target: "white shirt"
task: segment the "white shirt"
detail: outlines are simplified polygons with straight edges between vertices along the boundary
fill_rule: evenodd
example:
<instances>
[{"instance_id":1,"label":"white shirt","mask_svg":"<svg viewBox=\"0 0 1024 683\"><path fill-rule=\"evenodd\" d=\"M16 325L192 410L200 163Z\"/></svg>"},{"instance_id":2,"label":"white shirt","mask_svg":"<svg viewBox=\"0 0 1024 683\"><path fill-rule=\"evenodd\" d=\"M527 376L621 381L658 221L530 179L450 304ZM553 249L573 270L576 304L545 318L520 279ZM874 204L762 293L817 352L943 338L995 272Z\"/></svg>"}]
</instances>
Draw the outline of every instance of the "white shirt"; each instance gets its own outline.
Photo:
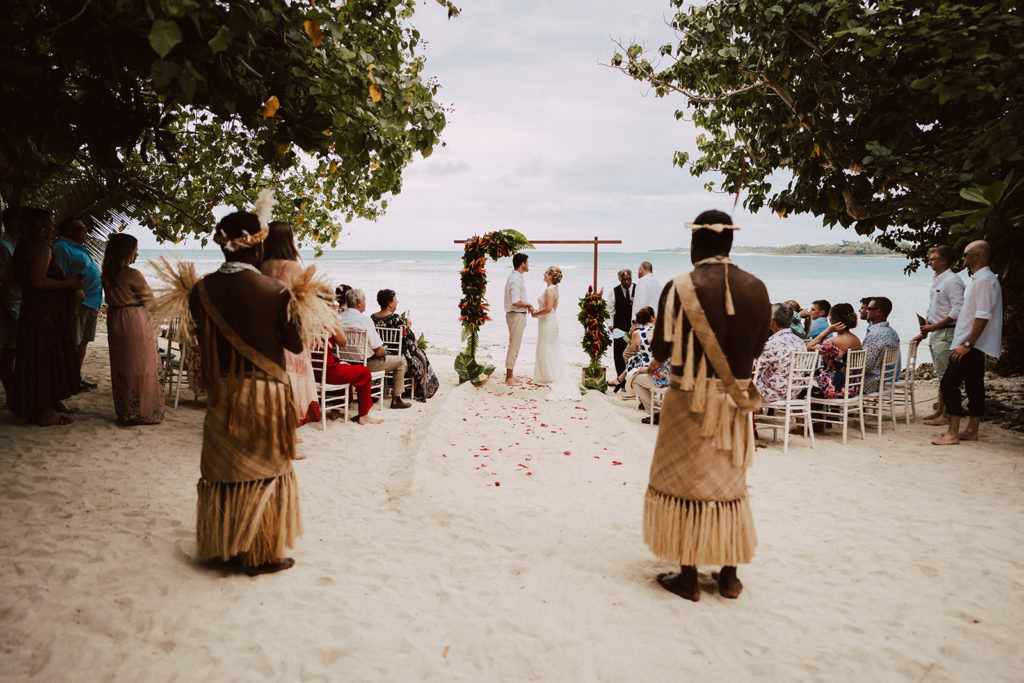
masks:
<instances>
[{"instance_id":1,"label":"white shirt","mask_svg":"<svg viewBox=\"0 0 1024 683\"><path fill-rule=\"evenodd\" d=\"M930 302L927 314L929 323L937 322L947 316L955 320L959 317L964 298L965 283L953 270L947 269L942 273L934 276L930 296Z\"/></svg>"},{"instance_id":2,"label":"white shirt","mask_svg":"<svg viewBox=\"0 0 1024 683\"><path fill-rule=\"evenodd\" d=\"M650 306L657 315L662 286L661 283L656 280L651 272L637 279L632 309L632 315L635 320L637 311L646 306Z\"/></svg>"},{"instance_id":3,"label":"white shirt","mask_svg":"<svg viewBox=\"0 0 1024 683\"><path fill-rule=\"evenodd\" d=\"M1003 319L1001 288L996 277L987 265L972 274L966 288L963 304L955 328L950 348L956 348L968 339L975 319L984 319L989 320L982 333L972 346L995 359L1000 353Z\"/></svg>"},{"instance_id":4,"label":"white shirt","mask_svg":"<svg viewBox=\"0 0 1024 683\"><path fill-rule=\"evenodd\" d=\"M506 282L504 292L504 308L506 313L511 312L527 313L528 309L513 306L513 303L520 301L528 301L526 288L524 279L521 272L513 270L510 274Z\"/></svg>"},{"instance_id":5,"label":"white shirt","mask_svg":"<svg viewBox=\"0 0 1024 683\"><path fill-rule=\"evenodd\" d=\"M365 331L369 348L373 350L383 346L383 342L370 316L353 308L349 307L339 313L339 320L343 328L351 328Z\"/></svg>"}]
</instances>

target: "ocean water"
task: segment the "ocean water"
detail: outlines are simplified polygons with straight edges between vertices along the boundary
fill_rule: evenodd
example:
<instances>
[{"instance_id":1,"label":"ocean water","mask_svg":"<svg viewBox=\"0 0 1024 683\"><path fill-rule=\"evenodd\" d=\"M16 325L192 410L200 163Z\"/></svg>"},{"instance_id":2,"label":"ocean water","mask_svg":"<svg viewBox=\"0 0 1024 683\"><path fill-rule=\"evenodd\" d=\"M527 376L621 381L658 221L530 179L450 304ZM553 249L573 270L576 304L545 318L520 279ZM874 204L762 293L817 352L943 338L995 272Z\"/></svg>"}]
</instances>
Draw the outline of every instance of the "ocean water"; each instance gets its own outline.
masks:
<instances>
[{"instance_id":1,"label":"ocean water","mask_svg":"<svg viewBox=\"0 0 1024 683\"><path fill-rule=\"evenodd\" d=\"M461 251L353 251L333 250L314 260L312 250L302 254L333 285L344 283L364 290L367 295L367 313L377 312L376 291L386 288L396 290L399 311L409 311L415 333L424 335L429 344L444 353L457 353L464 347L459 320ZM815 299L851 303L856 309L862 296L886 296L895 303L889 322L898 331L904 346L917 332L916 314L926 314L932 273L924 269L909 276L902 273L906 262L903 258L869 257L792 256L735 253L732 257L740 267L765 281L772 302L794 299L806 308ZM594 258L592 251L561 251L538 249L530 251L531 270L524 276L530 297L536 299L544 289L543 272L551 264L563 269L558 314L560 337L568 361L583 366L588 360L579 343L583 330L577 319L578 301L593 282ZM503 308L503 287L511 267L511 258L488 263L487 299L493 319L482 327L478 357L503 369L507 336ZM616 272L628 267L636 274L637 265L646 259L654 265L654 275L662 284L691 268L688 253L635 253L608 250L599 253L598 288L609 290L617 284ZM145 261L162 256L193 261L201 275L212 271L223 261L219 250L140 250L139 261L152 287L159 287ZM531 374L536 345L536 323L530 319L516 370L521 374ZM930 361L925 343L919 352L919 362ZM854 332L863 337L863 321ZM604 358L611 367L610 353Z\"/></svg>"}]
</instances>

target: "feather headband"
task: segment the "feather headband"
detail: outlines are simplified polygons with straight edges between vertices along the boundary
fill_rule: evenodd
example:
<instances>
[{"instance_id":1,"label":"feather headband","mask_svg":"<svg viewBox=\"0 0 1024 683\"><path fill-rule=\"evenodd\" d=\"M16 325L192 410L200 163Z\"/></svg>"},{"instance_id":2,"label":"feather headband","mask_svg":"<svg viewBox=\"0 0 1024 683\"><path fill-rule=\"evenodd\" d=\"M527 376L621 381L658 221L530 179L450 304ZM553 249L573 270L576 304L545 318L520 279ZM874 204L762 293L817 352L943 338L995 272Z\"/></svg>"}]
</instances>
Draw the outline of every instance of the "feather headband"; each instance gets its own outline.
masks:
<instances>
[{"instance_id":1,"label":"feather headband","mask_svg":"<svg viewBox=\"0 0 1024 683\"><path fill-rule=\"evenodd\" d=\"M264 241L269 233L269 224L276 201L273 189L264 187L259 193L253 209L260 224L260 230L251 234L244 232L242 236L235 238L228 237L223 230L216 230L212 240L227 251L232 252L252 247Z\"/></svg>"}]
</instances>

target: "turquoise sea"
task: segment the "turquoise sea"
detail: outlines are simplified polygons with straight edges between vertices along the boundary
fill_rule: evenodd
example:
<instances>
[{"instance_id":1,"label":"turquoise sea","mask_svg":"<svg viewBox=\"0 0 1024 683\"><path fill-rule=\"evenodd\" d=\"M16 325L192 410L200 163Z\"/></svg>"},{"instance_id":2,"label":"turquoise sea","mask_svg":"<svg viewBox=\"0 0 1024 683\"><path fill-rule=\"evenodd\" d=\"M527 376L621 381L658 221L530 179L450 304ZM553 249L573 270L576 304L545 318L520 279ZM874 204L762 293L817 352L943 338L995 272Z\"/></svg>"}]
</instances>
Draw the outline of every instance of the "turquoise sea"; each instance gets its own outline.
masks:
<instances>
[{"instance_id":1,"label":"turquoise sea","mask_svg":"<svg viewBox=\"0 0 1024 683\"><path fill-rule=\"evenodd\" d=\"M312 251L302 251L307 263L314 263L331 284L345 283L367 292L367 312L376 312L375 295L380 288L395 289L401 311L409 311L416 334L423 333L430 345L445 353L457 353L463 346L457 306L460 296L461 251L330 251L315 259ZM738 252L732 255L739 266L764 280L773 302L794 299L807 308L813 299L852 303L856 309L862 296L887 296L895 303L890 322L905 343L917 333L916 313L926 314L932 273L924 268L909 277L902 272L906 262L903 258L746 255ZM569 361L582 365L587 359L580 347L582 329L577 319L578 301L593 281L593 251L530 250L531 271L526 275L527 291L535 298L543 291L542 275L547 265L557 265L563 269L558 315L561 340ZM598 287L610 289L617 284L616 272L623 267L635 270L642 260L652 261L655 277L662 283L691 268L688 253L621 252L612 250L599 252ZM481 331L481 357L502 368L507 335L503 312L503 286L511 267L511 259L488 263L488 298L494 318ZM141 250L139 262L163 256L194 261L200 274L214 271L222 261L220 250ZM531 373L535 350L536 325L530 320L518 366L519 373ZM926 344L921 347L919 362L929 360ZM142 267L155 289L152 270ZM865 328L859 327L854 331L862 336Z\"/></svg>"}]
</instances>

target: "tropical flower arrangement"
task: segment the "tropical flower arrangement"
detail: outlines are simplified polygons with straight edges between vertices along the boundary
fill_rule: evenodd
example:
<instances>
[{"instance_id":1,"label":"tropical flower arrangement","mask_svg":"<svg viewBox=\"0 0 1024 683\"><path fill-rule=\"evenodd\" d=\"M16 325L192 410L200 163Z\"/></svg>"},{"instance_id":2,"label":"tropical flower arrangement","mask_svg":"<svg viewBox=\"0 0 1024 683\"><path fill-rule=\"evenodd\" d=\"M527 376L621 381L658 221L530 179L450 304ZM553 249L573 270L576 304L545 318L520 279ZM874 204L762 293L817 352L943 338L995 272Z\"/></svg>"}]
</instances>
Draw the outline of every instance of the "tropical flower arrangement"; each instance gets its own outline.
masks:
<instances>
[{"instance_id":1,"label":"tropical flower arrangement","mask_svg":"<svg viewBox=\"0 0 1024 683\"><path fill-rule=\"evenodd\" d=\"M489 307L485 298L487 280L485 268L488 258L493 260L512 255L519 250L532 247L531 243L518 231L506 229L471 237L465 243L461 280L463 296L459 304L460 314L459 320L462 324L462 339L468 343L466 349L455 358L455 368L461 382L470 381L475 385L482 384L494 371L494 366L478 364L475 357L477 348L479 330L485 322L491 319L488 315Z\"/></svg>"},{"instance_id":2,"label":"tropical flower arrangement","mask_svg":"<svg viewBox=\"0 0 1024 683\"><path fill-rule=\"evenodd\" d=\"M588 285L587 294L579 300L579 310L578 319L585 329L580 344L592 361L584 371L584 388L605 392L608 387L604 369L600 364L601 358L611 343L606 323L610 316L607 304L603 296L603 289L596 292Z\"/></svg>"}]
</instances>

